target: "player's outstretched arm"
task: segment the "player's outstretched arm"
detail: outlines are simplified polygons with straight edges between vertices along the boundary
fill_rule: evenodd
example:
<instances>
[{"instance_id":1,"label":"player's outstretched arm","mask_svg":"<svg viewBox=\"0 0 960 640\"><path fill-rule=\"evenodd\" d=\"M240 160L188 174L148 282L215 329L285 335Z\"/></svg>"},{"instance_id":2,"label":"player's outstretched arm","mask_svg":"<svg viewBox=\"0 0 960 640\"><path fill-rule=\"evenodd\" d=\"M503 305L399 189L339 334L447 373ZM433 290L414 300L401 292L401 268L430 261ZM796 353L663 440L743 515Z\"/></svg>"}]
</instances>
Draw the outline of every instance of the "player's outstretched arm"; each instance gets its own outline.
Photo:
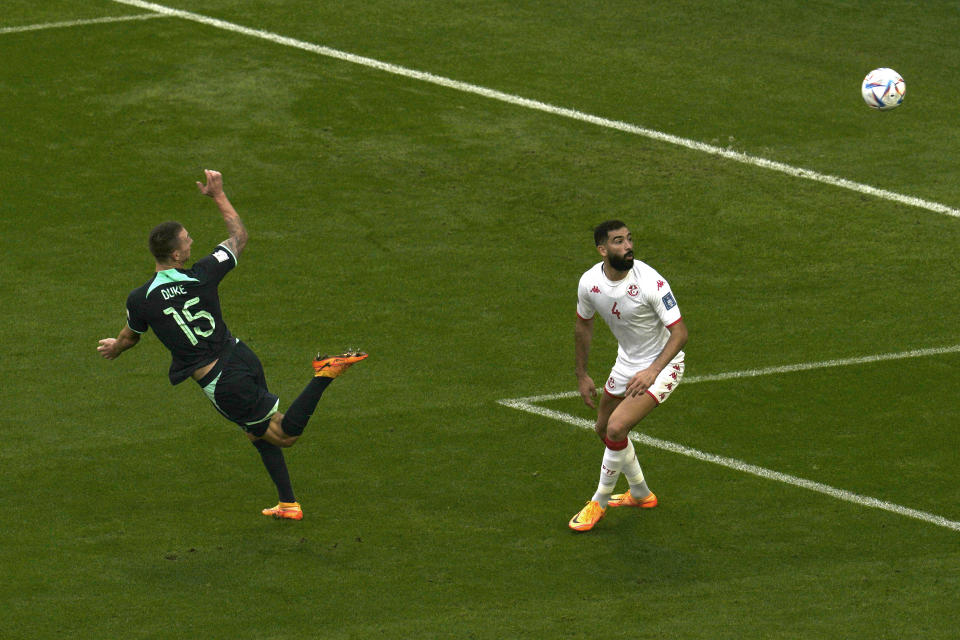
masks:
<instances>
[{"instance_id":1,"label":"player's outstretched arm","mask_svg":"<svg viewBox=\"0 0 960 640\"><path fill-rule=\"evenodd\" d=\"M238 258L247 242L248 236L245 226L223 190L222 173L211 170L205 170L206 184L196 183L200 193L213 199L221 214L227 227L230 237L222 243Z\"/></svg>"},{"instance_id":2,"label":"player's outstretched arm","mask_svg":"<svg viewBox=\"0 0 960 640\"><path fill-rule=\"evenodd\" d=\"M108 338L100 340L97 349L98 353L106 359L111 360L116 359L121 353L134 346L140 341L140 334L133 331L125 325L121 330L117 338Z\"/></svg>"}]
</instances>

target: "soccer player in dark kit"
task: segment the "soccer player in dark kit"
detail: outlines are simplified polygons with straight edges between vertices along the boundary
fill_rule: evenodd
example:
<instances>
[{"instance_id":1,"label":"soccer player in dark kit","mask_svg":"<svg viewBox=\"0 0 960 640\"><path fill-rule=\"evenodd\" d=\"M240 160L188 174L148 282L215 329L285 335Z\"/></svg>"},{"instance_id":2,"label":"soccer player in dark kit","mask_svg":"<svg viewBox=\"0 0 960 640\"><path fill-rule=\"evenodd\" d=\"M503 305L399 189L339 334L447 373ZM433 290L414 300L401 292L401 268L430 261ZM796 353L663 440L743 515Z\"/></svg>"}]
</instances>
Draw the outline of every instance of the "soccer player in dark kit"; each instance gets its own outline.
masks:
<instances>
[{"instance_id":1,"label":"soccer player in dark kit","mask_svg":"<svg viewBox=\"0 0 960 640\"><path fill-rule=\"evenodd\" d=\"M303 510L294 495L282 448L292 446L301 435L327 386L352 365L366 358L366 352L350 351L331 356L319 355L313 360L314 377L285 413L278 412L279 398L268 390L260 361L250 348L232 335L222 317L218 291L219 282L235 267L249 236L239 216L224 192L221 173L205 170L206 184L196 182L200 193L214 200L231 236L188 269L184 266L190 258L193 239L179 222L165 222L153 228L148 243L156 262L156 272L144 285L131 292L126 302L127 322L117 337L100 340L97 351L106 359L113 360L138 343L142 334L151 328L173 355L168 377L173 385L192 377L220 413L240 426L257 450L278 491L279 504L261 512L265 515L296 520L303 519Z\"/></svg>"}]
</instances>

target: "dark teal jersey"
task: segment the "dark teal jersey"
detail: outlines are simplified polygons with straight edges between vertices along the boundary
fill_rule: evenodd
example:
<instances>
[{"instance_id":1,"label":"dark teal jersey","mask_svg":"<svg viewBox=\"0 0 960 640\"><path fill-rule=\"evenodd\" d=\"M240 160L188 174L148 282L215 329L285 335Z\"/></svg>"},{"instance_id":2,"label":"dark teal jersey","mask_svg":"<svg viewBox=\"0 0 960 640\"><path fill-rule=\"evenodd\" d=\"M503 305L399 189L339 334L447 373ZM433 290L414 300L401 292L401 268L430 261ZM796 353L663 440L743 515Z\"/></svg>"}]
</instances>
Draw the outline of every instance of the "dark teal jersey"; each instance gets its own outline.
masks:
<instances>
[{"instance_id":1,"label":"dark teal jersey","mask_svg":"<svg viewBox=\"0 0 960 640\"><path fill-rule=\"evenodd\" d=\"M212 253L199 260L189 269L173 268L158 272L147 283L131 292L126 303L128 327L141 335L151 327L159 339L171 352L172 358L169 374L171 384L177 384L190 377L193 371L219 358L222 353L236 342L222 317L218 289L219 282L238 263L235 255L223 245L219 245Z\"/></svg>"}]
</instances>

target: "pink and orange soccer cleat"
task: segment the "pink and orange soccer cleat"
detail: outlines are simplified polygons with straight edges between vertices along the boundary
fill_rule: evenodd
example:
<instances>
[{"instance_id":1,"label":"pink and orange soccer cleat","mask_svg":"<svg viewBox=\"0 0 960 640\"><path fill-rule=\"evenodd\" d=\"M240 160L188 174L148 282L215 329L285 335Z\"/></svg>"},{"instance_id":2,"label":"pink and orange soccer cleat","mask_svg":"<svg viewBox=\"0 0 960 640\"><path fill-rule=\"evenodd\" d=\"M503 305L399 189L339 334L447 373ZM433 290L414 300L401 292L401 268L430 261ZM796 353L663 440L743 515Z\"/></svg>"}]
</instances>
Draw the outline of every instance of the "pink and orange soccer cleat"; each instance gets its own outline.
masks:
<instances>
[{"instance_id":1,"label":"pink and orange soccer cleat","mask_svg":"<svg viewBox=\"0 0 960 640\"><path fill-rule=\"evenodd\" d=\"M303 520L303 515L302 508L298 502L289 503L285 502L279 502L276 506L262 510L262 514L268 516L272 516L277 519Z\"/></svg>"},{"instance_id":2,"label":"pink and orange soccer cleat","mask_svg":"<svg viewBox=\"0 0 960 640\"><path fill-rule=\"evenodd\" d=\"M656 495L651 492L645 499L638 499L632 496L631 492L627 492L622 494L615 494L611 496L608 505L610 507L627 507L650 508L656 507L658 503Z\"/></svg>"},{"instance_id":3,"label":"pink and orange soccer cleat","mask_svg":"<svg viewBox=\"0 0 960 640\"><path fill-rule=\"evenodd\" d=\"M336 378L346 371L350 366L367 358L368 354L360 351L352 350L336 355L322 355L318 354L317 358L312 362L315 377L321 377Z\"/></svg>"}]
</instances>

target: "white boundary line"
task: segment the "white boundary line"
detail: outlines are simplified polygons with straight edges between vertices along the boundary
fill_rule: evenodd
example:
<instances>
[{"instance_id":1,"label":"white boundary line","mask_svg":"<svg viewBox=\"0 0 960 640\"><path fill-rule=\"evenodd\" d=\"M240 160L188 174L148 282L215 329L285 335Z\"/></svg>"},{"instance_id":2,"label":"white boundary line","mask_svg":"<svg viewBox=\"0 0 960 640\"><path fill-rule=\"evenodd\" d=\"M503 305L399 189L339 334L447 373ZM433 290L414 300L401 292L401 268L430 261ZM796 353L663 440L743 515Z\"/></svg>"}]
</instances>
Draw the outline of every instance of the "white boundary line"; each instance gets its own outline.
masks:
<instances>
[{"instance_id":1,"label":"white boundary line","mask_svg":"<svg viewBox=\"0 0 960 640\"><path fill-rule=\"evenodd\" d=\"M600 117L575 110L556 106L487 88L345 52L214 18L141 0L111 0L117 3L157 12L165 16L176 17L244 35L393 74L488 98L506 103L640 136L716 156L744 164L779 172L794 177L809 180L950 216L960 218L960 210L939 203L901 194L888 190L746 154L623 122Z\"/></svg>"},{"instance_id":2,"label":"white boundary line","mask_svg":"<svg viewBox=\"0 0 960 640\"><path fill-rule=\"evenodd\" d=\"M783 483L827 495L836 499L853 503L861 506L875 508L922 521L956 531L960 531L960 521L953 521L937 515L839 489L824 484L757 466L735 459L708 453L669 441L663 440L639 433L631 433L630 437L634 442L675 453L767 479ZM555 420L585 429L593 430L593 422L579 417L537 406L521 400L499 400L501 405Z\"/></svg>"},{"instance_id":3,"label":"white boundary line","mask_svg":"<svg viewBox=\"0 0 960 640\"><path fill-rule=\"evenodd\" d=\"M854 365L866 364L885 361L906 359L937 355L960 353L960 344L951 346L931 348L850 358L778 366L761 369L734 371L700 376L686 376L683 380L684 385L705 382L720 381L795 372ZM518 398L513 400L528 403L536 403L580 396L578 391L569 391L559 393Z\"/></svg>"},{"instance_id":4,"label":"white boundary line","mask_svg":"<svg viewBox=\"0 0 960 640\"><path fill-rule=\"evenodd\" d=\"M115 23L128 21L145 20L170 17L159 13L145 14L128 16L108 17L80 20L58 22L9 27L0 28L0 35L33 31L81 26L96 24Z\"/></svg>"},{"instance_id":5,"label":"white boundary line","mask_svg":"<svg viewBox=\"0 0 960 640\"><path fill-rule=\"evenodd\" d=\"M676 443L633 432L629 436L634 442L707 462L759 477L820 493L844 501L867 507L879 509L960 532L960 521L953 521L938 515L910 508L840 489L821 483L760 467L735 459L705 452ZM685 379L683 383L714 381L801 371L822 368L960 352L960 344L950 347L918 350L839 360L775 367L767 369L724 373ZM501 405L592 431L594 425L592 421L569 414L539 406L534 403L578 396L577 392L567 392L559 394L535 396L523 398L498 400Z\"/></svg>"}]
</instances>

